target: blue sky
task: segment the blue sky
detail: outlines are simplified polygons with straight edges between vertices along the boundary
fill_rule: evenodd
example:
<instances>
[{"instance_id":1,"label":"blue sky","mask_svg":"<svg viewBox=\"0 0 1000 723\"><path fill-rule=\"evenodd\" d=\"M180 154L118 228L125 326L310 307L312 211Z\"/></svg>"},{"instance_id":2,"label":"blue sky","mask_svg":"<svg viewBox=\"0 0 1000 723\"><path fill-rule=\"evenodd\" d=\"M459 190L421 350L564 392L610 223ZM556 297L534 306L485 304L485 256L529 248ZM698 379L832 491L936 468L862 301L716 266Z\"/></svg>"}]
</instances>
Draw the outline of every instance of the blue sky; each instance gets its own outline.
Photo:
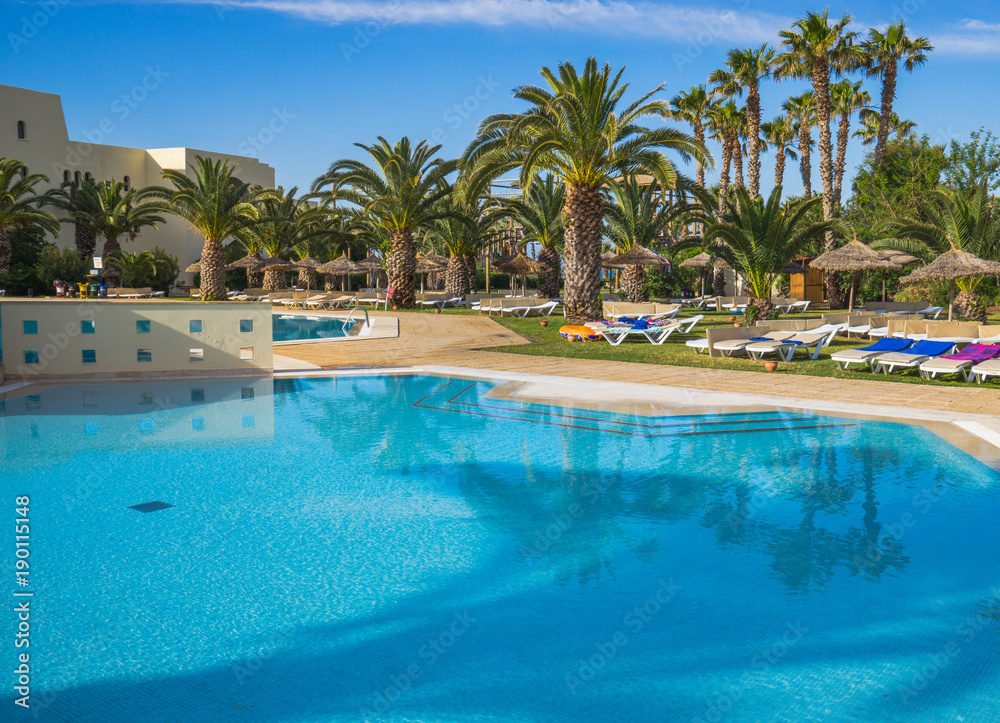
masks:
<instances>
[{"instance_id":1,"label":"blue sky","mask_svg":"<svg viewBox=\"0 0 1000 723\"><path fill-rule=\"evenodd\" d=\"M458 155L474 135L478 121L488 113L523 109L510 92L516 85L539 82L538 68L569 60L581 65L589 54L625 70L633 95L665 82L665 97L705 81L709 72L722 65L727 49L776 41L776 33L805 12L798 2L741 0L666 3L617 0L441 0L353 2L349 0L127 1L54 0L23 2L5 0L0 7L0 25L4 30L0 83L61 94L71 139L80 139L107 117L117 120L109 144L150 148L180 146L253 155L275 167L280 185L305 187L334 160L364 153L351 144L372 141L377 136L439 139L445 155ZM1000 4L959 1L895 0L891 2L831 3L831 14L852 13L860 31L904 17L913 34L927 35L936 46L927 65L899 81L897 111L939 142L964 138L980 125L998 129L1000 94L995 80L1000 69ZM786 81L763 88L764 117L774 117L786 97L806 90L804 83ZM786 192L800 192L797 164L786 171ZM848 167L853 170L865 152L855 139L849 148ZM765 187L773 179L773 155L763 158ZM148 77L156 76L148 93L132 93ZM877 98L878 86L867 80L868 90ZM123 93L130 110L122 120ZM814 162L814 189L820 185Z\"/></svg>"}]
</instances>

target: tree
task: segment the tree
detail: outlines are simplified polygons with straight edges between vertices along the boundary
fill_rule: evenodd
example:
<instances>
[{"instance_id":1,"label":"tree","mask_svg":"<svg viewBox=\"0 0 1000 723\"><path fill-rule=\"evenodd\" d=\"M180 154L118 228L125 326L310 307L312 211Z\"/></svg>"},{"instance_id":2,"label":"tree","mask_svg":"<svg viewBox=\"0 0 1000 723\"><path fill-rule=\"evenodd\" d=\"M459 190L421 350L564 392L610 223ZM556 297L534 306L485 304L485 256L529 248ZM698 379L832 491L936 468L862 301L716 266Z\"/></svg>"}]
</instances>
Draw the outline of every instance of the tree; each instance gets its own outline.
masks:
<instances>
[{"instance_id":1,"label":"tree","mask_svg":"<svg viewBox=\"0 0 1000 723\"><path fill-rule=\"evenodd\" d=\"M989 189L988 182L984 178L971 196L963 189L954 190L938 189L928 193L929 200L919 204L921 218L897 218L884 222L879 228L890 233L893 237L875 242L871 246L879 248L894 248L919 256L927 262L952 249L959 249L989 260L1000 260L1000 217ZM985 323L987 318L987 305L976 292L983 277L957 279L956 284L960 292L954 303L956 316Z\"/></svg>"},{"instance_id":2,"label":"tree","mask_svg":"<svg viewBox=\"0 0 1000 723\"><path fill-rule=\"evenodd\" d=\"M163 210L185 219L205 240L201 256L201 298L207 300L226 300L225 273L226 260L223 243L258 221L259 214L255 204L259 191L233 177L236 166L220 159L215 161L196 155L195 165L189 167L193 173L193 179L182 170L170 169L163 171L163 177L174 185L173 189L159 189L159 195L169 202Z\"/></svg>"},{"instance_id":3,"label":"tree","mask_svg":"<svg viewBox=\"0 0 1000 723\"><path fill-rule=\"evenodd\" d=\"M881 114L875 110L867 108L860 111L860 126L852 136L861 138L863 146L868 146L877 141L879 129L881 125ZM917 124L913 121L900 119L895 111L890 115L888 137L902 138L911 134Z\"/></svg>"},{"instance_id":4,"label":"tree","mask_svg":"<svg viewBox=\"0 0 1000 723\"><path fill-rule=\"evenodd\" d=\"M926 37L911 38L906 35L905 21L901 20L882 31L871 27L867 39L860 45L863 52L863 64L868 76L882 79L880 114L880 120L875 151L875 163L880 164L883 159L890 129L897 78L900 62L907 72L912 72L916 67L924 64L927 59L927 53L934 48Z\"/></svg>"},{"instance_id":5,"label":"tree","mask_svg":"<svg viewBox=\"0 0 1000 723\"><path fill-rule=\"evenodd\" d=\"M106 182L80 185L77 194L78 204L75 208L75 216L98 237L105 239L101 255L108 263L111 278L117 276L116 266L110 261L121 253L121 239L134 241L141 229L164 223L162 202L152 199L161 197L160 191L154 187L128 189L124 183L112 180Z\"/></svg>"},{"instance_id":6,"label":"tree","mask_svg":"<svg viewBox=\"0 0 1000 723\"><path fill-rule=\"evenodd\" d=\"M837 151L835 167L834 198L836 207L840 205L843 179L846 165L846 152L850 134L850 118L853 113L865 107L872 101L868 92L863 90L861 81L853 82L844 80L831 87L833 112L839 117L837 140Z\"/></svg>"},{"instance_id":7,"label":"tree","mask_svg":"<svg viewBox=\"0 0 1000 723\"><path fill-rule=\"evenodd\" d=\"M775 53L766 43L757 48L748 48L729 51L725 70L715 70L709 77L709 82L717 84L719 94L726 98L741 97L745 89L747 94L746 109L746 132L748 152L748 170L750 195L754 197L760 194L760 156L761 150L759 142L761 119L761 108L759 86L760 81L770 77L773 68Z\"/></svg>"},{"instance_id":8,"label":"tree","mask_svg":"<svg viewBox=\"0 0 1000 723\"><path fill-rule=\"evenodd\" d=\"M773 121L760 124L766 142L775 150L775 175L774 186L782 186L786 161L786 157L796 161L798 157L791 143L795 140L797 133L794 123L788 115L776 117Z\"/></svg>"},{"instance_id":9,"label":"tree","mask_svg":"<svg viewBox=\"0 0 1000 723\"><path fill-rule=\"evenodd\" d=\"M708 120L713 104L713 96L706 89L704 85L692 86L690 90L681 92L670 101L670 118L690 124L693 130L693 139L704 147L705 139L705 125ZM702 160L696 159L696 181L698 185L704 187L705 183L705 165Z\"/></svg>"},{"instance_id":10,"label":"tree","mask_svg":"<svg viewBox=\"0 0 1000 723\"><path fill-rule=\"evenodd\" d=\"M469 180L480 191L491 179L520 166L520 188L529 194L537 174L547 172L566 185L564 274L565 284L564 303L568 320L576 321L594 319L598 302L603 208L601 189L617 177L638 173L651 174L663 188L677 188L680 175L662 150L672 150L684 157L710 163L709 152L689 135L670 128L648 129L639 123L650 116L669 117L669 104L651 98L662 89L661 85L625 106L622 99L630 85L621 82L624 68L613 74L609 64L600 69L595 58L588 58L581 76L569 61L560 65L557 73L544 66L540 72L549 87L523 86L516 89L515 98L532 103L532 107L520 114L500 113L482 120L477 136L464 153L464 163L478 170Z\"/></svg>"},{"instance_id":11,"label":"tree","mask_svg":"<svg viewBox=\"0 0 1000 723\"><path fill-rule=\"evenodd\" d=\"M445 277L445 289L452 296L462 296L475 292L477 280L476 256L491 236L502 213L494 200L481 198L466 199L460 192L455 191L445 200L453 205L454 214L446 218L439 219L429 224L424 233L424 238L432 243L438 244L448 252L449 259Z\"/></svg>"},{"instance_id":12,"label":"tree","mask_svg":"<svg viewBox=\"0 0 1000 723\"><path fill-rule=\"evenodd\" d=\"M538 294L546 298L559 297L561 250L565 236L565 219L564 212L566 193L565 185L548 174L543 182L536 182L528 193L518 198L501 200L501 204L507 212L524 230L523 241L539 243L538 260L548 266L550 271L539 277Z\"/></svg>"},{"instance_id":13,"label":"tree","mask_svg":"<svg viewBox=\"0 0 1000 723\"><path fill-rule=\"evenodd\" d=\"M35 187L40 183L48 183L48 178L41 174L29 174L26 165L17 160L0 158L0 276L5 276L10 272L12 252L11 234L20 230L37 227L55 236L59 235L60 227L59 221L52 215L40 208L53 200L46 194L39 194Z\"/></svg>"},{"instance_id":14,"label":"tree","mask_svg":"<svg viewBox=\"0 0 1000 723\"><path fill-rule=\"evenodd\" d=\"M985 177L991 192L1000 189L1000 143L991 131L982 128L972 132L968 142L962 144L953 139L949 146L947 165L944 170L945 183L950 187L955 189L976 187Z\"/></svg>"},{"instance_id":15,"label":"tree","mask_svg":"<svg viewBox=\"0 0 1000 723\"><path fill-rule=\"evenodd\" d=\"M783 109L794 125L798 136L798 152L800 159L800 172L803 184L804 195L807 199L812 196L811 175L811 151L813 144L811 136L811 129L816 121L814 95L811 91L791 98L783 104Z\"/></svg>"},{"instance_id":16,"label":"tree","mask_svg":"<svg viewBox=\"0 0 1000 723\"><path fill-rule=\"evenodd\" d=\"M96 235L93 229L81 214L85 201L90 195L85 195L82 186L92 186L96 183L89 177L80 182L68 181L64 182L59 189L49 192L56 206L69 214L69 218L60 220L66 222L72 221L75 226L75 245L79 255L89 263L94 254L96 247Z\"/></svg>"},{"instance_id":17,"label":"tree","mask_svg":"<svg viewBox=\"0 0 1000 723\"><path fill-rule=\"evenodd\" d=\"M726 209L719 219L707 226L703 238L684 241L674 246L675 253L686 248L718 242L712 246L712 254L725 259L743 279L752 298L750 305L756 309L756 318L769 319L774 308L770 298L772 290L787 263L827 232L840 229L840 223L832 219L809 223L809 215L822 200L818 197L782 205L782 188L777 186L766 201L761 197L751 198L746 189L736 189L735 198L726 200Z\"/></svg>"},{"instance_id":18,"label":"tree","mask_svg":"<svg viewBox=\"0 0 1000 723\"><path fill-rule=\"evenodd\" d=\"M60 250L54 246L50 246L42 251L35 267L38 279L44 287L51 288L55 281L61 281L69 283L78 283L83 282L91 266L90 258L85 260L73 247Z\"/></svg>"},{"instance_id":19,"label":"tree","mask_svg":"<svg viewBox=\"0 0 1000 723\"><path fill-rule=\"evenodd\" d=\"M432 221L454 217L456 212L443 202L452 191L446 177L458 168L458 162L435 157L442 146L429 146L425 140L414 145L407 136L392 145L381 135L373 145L354 144L366 151L375 162L375 168L356 160L346 159L333 162L326 177L317 179L316 188L329 183L341 199L359 206L372 222L387 231L390 247L387 266L389 285L394 288L393 303L401 308L412 308L415 304L414 276L416 261L414 233Z\"/></svg>"},{"instance_id":20,"label":"tree","mask_svg":"<svg viewBox=\"0 0 1000 723\"><path fill-rule=\"evenodd\" d=\"M861 55L854 43L856 33L845 30L853 18L847 13L841 19L831 24L828 7L822 14L811 12L793 24L793 29L779 32L785 51L778 59L780 75L785 77L808 78L813 86L819 132L820 173L823 190L823 215L825 220L832 220L836 211L833 181L833 153L830 123L832 112L830 84L832 74L840 74L856 69L860 62ZM827 298L834 304L839 297L839 291L834 275L826 273ZM833 230L826 234L824 250L829 251L836 247Z\"/></svg>"},{"instance_id":21,"label":"tree","mask_svg":"<svg viewBox=\"0 0 1000 723\"><path fill-rule=\"evenodd\" d=\"M734 158L739 149L739 133L740 125L739 110L734 102L730 101L725 103L717 102L710 108L708 126L711 132L711 137L722 145L722 165L720 174L719 193L720 212L722 209L723 199L727 197L731 180L731 169Z\"/></svg>"}]
</instances>

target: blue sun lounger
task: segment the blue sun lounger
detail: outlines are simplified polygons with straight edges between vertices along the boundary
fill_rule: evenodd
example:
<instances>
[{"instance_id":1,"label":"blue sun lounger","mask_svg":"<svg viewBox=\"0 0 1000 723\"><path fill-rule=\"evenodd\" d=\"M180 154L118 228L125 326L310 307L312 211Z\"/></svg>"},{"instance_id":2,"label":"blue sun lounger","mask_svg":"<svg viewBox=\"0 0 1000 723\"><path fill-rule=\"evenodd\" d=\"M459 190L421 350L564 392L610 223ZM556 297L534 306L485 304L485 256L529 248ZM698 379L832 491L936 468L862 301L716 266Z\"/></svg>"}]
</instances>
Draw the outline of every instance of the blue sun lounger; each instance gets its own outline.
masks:
<instances>
[{"instance_id":1,"label":"blue sun lounger","mask_svg":"<svg viewBox=\"0 0 1000 723\"><path fill-rule=\"evenodd\" d=\"M852 363L862 364L871 367L877 357L883 354L906 351L915 343L908 339L884 337L875 343L866 347L859 348L837 352L830 356L838 365L838 369L847 370Z\"/></svg>"},{"instance_id":2,"label":"blue sun lounger","mask_svg":"<svg viewBox=\"0 0 1000 723\"><path fill-rule=\"evenodd\" d=\"M928 339L915 342L912 346L901 352L892 352L880 355L874 360L873 369L875 373L881 371L888 375L896 368L914 368L934 357L951 353L955 348L955 342L932 340Z\"/></svg>"}]
</instances>

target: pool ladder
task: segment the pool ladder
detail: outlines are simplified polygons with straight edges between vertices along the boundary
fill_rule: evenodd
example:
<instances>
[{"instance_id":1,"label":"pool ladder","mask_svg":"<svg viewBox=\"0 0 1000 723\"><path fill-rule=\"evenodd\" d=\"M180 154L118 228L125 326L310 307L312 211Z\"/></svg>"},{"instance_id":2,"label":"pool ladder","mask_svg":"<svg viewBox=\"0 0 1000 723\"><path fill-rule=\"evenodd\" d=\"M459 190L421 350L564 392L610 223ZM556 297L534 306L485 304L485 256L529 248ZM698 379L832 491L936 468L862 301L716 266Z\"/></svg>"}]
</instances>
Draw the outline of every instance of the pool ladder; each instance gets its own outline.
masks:
<instances>
[{"instance_id":1,"label":"pool ladder","mask_svg":"<svg viewBox=\"0 0 1000 723\"><path fill-rule=\"evenodd\" d=\"M357 305L349 309L349 313L345 320L345 325L352 320L355 311L360 311L364 316L364 325L361 331L364 332L370 330L371 324L367 311L364 307Z\"/></svg>"}]
</instances>

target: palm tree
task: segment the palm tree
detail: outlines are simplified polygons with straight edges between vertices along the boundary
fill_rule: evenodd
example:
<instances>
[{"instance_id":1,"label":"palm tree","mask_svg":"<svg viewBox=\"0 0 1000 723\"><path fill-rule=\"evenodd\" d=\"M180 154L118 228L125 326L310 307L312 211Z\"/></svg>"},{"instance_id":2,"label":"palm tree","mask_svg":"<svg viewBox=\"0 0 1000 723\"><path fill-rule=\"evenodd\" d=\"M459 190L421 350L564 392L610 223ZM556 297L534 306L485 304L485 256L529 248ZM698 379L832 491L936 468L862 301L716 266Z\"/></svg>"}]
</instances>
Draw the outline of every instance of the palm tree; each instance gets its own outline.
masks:
<instances>
[{"instance_id":1,"label":"palm tree","mask_svg":"<svg viewBox=\"0 0 1000 723\"><path fill-rule=\"evenodd\" d=\"M28 174L26 165L17 160L0 158L0 277L10 273L12 250L10 233L31 227L38 227L55 236L59 235L60 227L59 221L52 215L44 211L40 207L53 201L48 194L39 194L35 189L36 184L48 182L48 178L41 174Z\"/></svg>"},{"instance_id":2,"label":"palm tree","mask_svg":"<svg viewBox=\"0 0 1000 723\"><path fill-rule=\"evenodd\" d=\"M423 140L414 147L406 136L392 145L381 135L373 145L354 144L369 153L375 163L375 169L357 160L345 159L331 163L328 175L316 181L317 188L329 183L340 198L360 207L373 223L386 230L389 238L388 283L394 288L393 303L401 308L412 308L415 304L414 276L416 260L414 233L432 221L455 216L455 211L442 202L452 191L445 178L459 167L457 160L444 160L435 157L442 146L430 146Z\"/></svg>"},{"instance_id":3,"label":"palm tree","mask_svg":"<svg viewBox=\"0 0 1000 723\"><path fill-rule=\"evenodd\" d=\"M901 20L881 31L875 28L870 28L868 36L861 46L864 53L864 66L868 76L882 79L880 122L877 137L874 161L876 167L882 163L890 130L899 64L909 73L927 61L927 52L934 49L927 37L920 37L912 39L906 35L905 21Z\"/></svg>"},{"instance_id":4,"label":"palm tree","mask_svg":"<svg viewBox=\"0 0 1000 723\"><path fill-rule=\"evenodd\" d=\"M800 172L803 184L804 195L807 199L812 196L811 175L811 150L814 144L811 135L811 129L816 120L814 96L813 92L806 92L801 95L790 98L783 105L783 109L789 117L793 120L798 137L798 152L800 159Z\"/></svg>"},{"instance_id":5,"label":"palm tree","mask_svg":"<svg viewBox=\"0 0 1000 723\"><path fill-rule=\"evenodd\" d=\"M649 248L662 244L674 221L688 211L687 204L682 200L666 208L662 198L662 191L653 182L641 187L637 178L633 176L611 182L609 186L612 193L605 206L606 235L614 244L618 253L624 253L637 246ZM629 301L638 302L648 300L647 292L645 288L646 270L645 266L629 265L624 268L622 284Z\"/></svg>"},{"instance_id":6,"label":"palm tree","mask_svg":"<svg viewBox=\"0 0 1000 723\"><path fill-rule=\"evenodd\" d=\"M715 102L709 110L708 123L711 138L719 142L722 147L722 165L720 174L719 193L720 212L723 207L723 199L727 196L731 180L731 173L732 163L739 144L738 132L739 126L739 110L733 101L725 102Z\"/></svg>"},{"instance_id":7,"label":"palm tree","mask_svg":"<svg viewBox=\"0 0 1000 723\"><path fill-rule=\"evenodd\" d=\"M809 223L808 218L822 199L817 197L802 200L794 204L781 204L782 187L777 186L766 201L761 197L751 198L746 189L736 189L734 199L726 199L726 210L719 219L707 226L703 238L683 241L672 247L675 252L713 242L712 253L728 262L743 279L752 298L750 304L755 308L757 319L770 319L773 307L770 297L775 283L787 263L805 250L808 245L829 231L839 228L839 222L832 220Z\"/></svg>"},{"instance_id":8,"label":"palm tree","mask_svg":"<svg viewBox=\"0 0 1000 723\"><path fill-rule=\"evenodd\" d=\"M524 231L523 241L539 243L538 260L548 266L550 270L539 277L538 292L540 296L547 298L559 297L560 262L560 250L563 245L565 236L565 219L564 212L566 193L565 185L551 175L546 175L544 182L536 182L524 197L502 200L501 204L507 213Z\"/></svg>"},{"instance_id":9,"label":"palm tree","mask_svg":"<svg viewBox=\"0 0 1000 723\"><path fill-rule=\"evenodd\" d=\"M154 255L150 250L131 253L127 252L121 252L110 257L108 266L114 269L120 274L122 285L126 287L135 287L143 285L143 281L155 276L161 267L169 263L168 259Z\"/></svg>"},{"instance_id":10,"label":"palm tree","mask_svg":"<svg viewBox=\"0 0 1000 723\"><path fill-rule=\"evenodd\" d=\"M305 199L295 198L298 191L296 186L287 191L281 186L271 190L257 186L252 190L257 208L257 222L234 233L244 246L255 246L272 258L278 258L291 252L297 244L306 239L323 235L327 231L321 222L328 210L320 206L310 206ZM264 272L263 289L271 291L285 287L285 270L280 267L267 267Z\"/></svg>"},{"instance_id":11,"label":"palm tree","mask_svg":"<svg viewBox=\"0 0 1000 723\"><path fill-rule=\"evenodd\" d=\"M186 220L205 240L201 256L201 298L207 300L226 300L225 273L226 260L223 243L259 220L259 213L254 203L259 193L250 184L241 182L232 176L236 167L221 159L216 161L196 155L195 164L190 167L194 177L189 177L185 171L170 169L163 171L163 178L173 183L173 189L160 189L160 196L168 201L165 210Z\"/></svg>"},{"instance_id":12,"label":"palm tree","mask_svg":"<svg viewBox=\"0 0 1000 723\"><path fill-rule=\"evenodd\" d=\"M797 136L797 130L793 121L788 115L776 117L773 121L762 123L761 128L767 142L775 151L776 156L775 165L775 175L774 186L783 186L783 177L787 157L797 161L798 156L791 144Z\"/></svg>"},{"instance_id":13,"label":"palm tree","mask_svg":"<svg viewBox=\"0 0 1000 723\"><path fill-rule=\"evenodd\" d=\"M854 112L862 110L872 102L869 92L863 90L861 81L854 82L843 80L831 86L832 106L833 112L839 117L834 189L835 203L838 207L841 200L842 186L846 162L846 152L850 134L850 119Z\"/></svg>"},{"instance_id":14,"label":"palm tree","mask_svg":"<svg viewBox=\"0 0 1000 723\"><path fill-rule=\"evenodd\" d=\"M669 117L669 104L651 98L662 89L661 85L623 108L622 98L629 86L620 82L624 68L613 74L609 64L600 69L594 57L587 59L582 76L569 61L559 65L558 74L544 66L540 72L549 87L523 86L516 89L515 98L533 103L531 108L520 114L501 113L488 117L479 125L478 136L465 151L464 162L477 171L469 181L481 191L491 179L520 166L520 188L530 193L535 177L545 171L566 185L564 274L565 280L564 303L567 317L572 321L593 319L598 302L603 211L601 189L616 177L642 172L652 175L664 189L677 187L680 176L662 150L671 149L686 158L710 162L708 151L690 136L670 128L650 129L638 124L644 117Z\"/></svg>"},{"instance_id":15,"label":"palm tree","mask_svg":"<svg viewBox=\"0 0 1000 723\"><path fill-rule=\"evenodd\" d=\"M868 146L877 141L879 130L882 124L881 114L877 111L872 109L863 109L860 114L861 127L852 135L862 139L862 145ZM888 121L888 137L903 137L910 134L917 125L914 121L900 119L894 110Z\"/></svg>"},{"instance_id":16,"label":"palm tree","mask_svg":"<svg viewBox=\"0 0 1000 723\"><path fill-rule=\"evenodd\" d=\"M432 243L438 244L448 252L449 259L445 279L445 289L452 296L462 296L475 292L477 283L477 273L476 256L490 238L502 214L493 200L481 198L467 199L459 192L454 191L447 200L454 205L454 213L449 217L437 220L428 225L424 233L424 238Z\"/></svg>"},{"instance_id":17,"label":"palm tree","mask_svg":"<svg viewBox=\"0 0 1000 723\"><path fill-rule=\"evenodd\" d=\"M705 125L708 120L714 102L712 94L707 91L705 85L697 85L687 91L683 91L670 100L670 117L676 120L688 123L692 126L694 140L703 146L705 142ZM700 159L696 159L696 181L699 186L704 187L705 175L705 165Z\"/></svg>"},{"instance_id":18,"label":"palm tree","mask_svg":"<svg viewBox=\"0 0 1000 723\"><path fill-rule=\"evenodd\" d=\"M761 110L759 86L760 81L771 76L774 63L775 52L766 43L757 48L738 49L729 51L725 69L716 70L709 77L709 82L717 84L717 92L725 98L741 97L745 88L747 93L746 110L746 131L748 150L749 191L752 198L760 194L760 153L759 136L761 121Z\"/></svg>"},{"instance_id":19,"label":"palm tree","mask_svg":"<svg viewBox=\"0 0 1000 723\"><path fill-rule=\"evenodd\" d=\"M928 202L918 202L918 218L903 218L887 221L879 225L879 230L891 234L892 238L884 238L872 243L872 248L892 248L916 255L928 262L951 249L959 249L988 260L997 260L1000 256L1000 216L990 192L988 179L984 178L970 197L966 189L949 190L941 188L930 192ZM982 276L956 280L956 285L960 292L953 304L956 316L985 323L987 318L987 305L977 292Z\"/></svg>"},{"instance_id":20,"label":"palm tree","mask_svg":"<svg viewBox=\"0 0 1000 723\"><path fill-rule=\"evenodd\" d=\"M94 254L96 247L96 235L93 229L82 216L80 212L86 199L80 185L95 185L95 181L87 177L80 182L70 181L65 181L60 188L49 192L56 206L69 214L69 219L60 219L64 222L73 221L75 228L75 245L81 257L89 263Z\"/></svg>"},{"instance_id":21,"label":"palm tree","mask_svg":"<svg viewBox=\"0 0 1000 723\"><path fill-rule=\"evenodd\" d=\"M106 261L110 269L117 269L110 261L121 254L121 240L134 241L141 230L147 227L155 228L164 221L162 203L152 199L161 197L159 189L152 187L129 189L124 183L113 180L106 182L80 185L78 204L75 215L99 237L105 239L101 255ZM109 277L114 278L118 275L114 272Z\"/></svg>"},{"instance_id":22,"label":"palm tree","mask_svg":"<svg viewBox=\"0 0 1000 723\"><path fill-rule=\"evenodd\" d=\"M841 19L831 24L828 7L822 14L811 12L793 23L793 29L779 32L785 51L778 59L780 77L809 78L814 92L819 133L820 173L823 190L823 216L825 220L832 220L835 212L833 176L833 151L830 123L832 114L831 91L831 74L840 74L858 68L861 57L860 49L854 45L856 32L845 30L852 20L851 14L844 14ZM835 275L828 272L825 276L827 297L833 303L840 297ZM824 251L834 250L836 244L833 231L829 231L824 242Z\"/></svg>"}]
</instances>

